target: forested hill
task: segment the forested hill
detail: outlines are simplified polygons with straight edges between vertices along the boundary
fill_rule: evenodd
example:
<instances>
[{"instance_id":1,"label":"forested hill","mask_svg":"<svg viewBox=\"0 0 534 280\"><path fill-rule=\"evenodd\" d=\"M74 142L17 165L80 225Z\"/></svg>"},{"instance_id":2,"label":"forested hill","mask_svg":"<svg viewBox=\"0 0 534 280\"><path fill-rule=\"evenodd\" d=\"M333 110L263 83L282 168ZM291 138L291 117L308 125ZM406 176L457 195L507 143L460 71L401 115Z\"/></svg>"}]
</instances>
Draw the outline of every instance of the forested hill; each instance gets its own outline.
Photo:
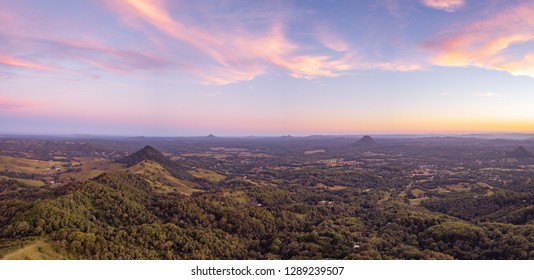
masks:
<instances>
[{"instance_id":1,"label":"forested hill","mask_svg":"<svg viewBox=\"0 0 534 280\"><path fill-rule=\"evenodd\" d=\"M139 150L132 154L118 160L117 162L125 164L130 167L142 161L147 160L151 160L163 165L174 165L176 164L166 157L159 151L153 147L148 145L143 148Z\"/></svg>"},{"instance_id":2,"label":"forested hill","mask_svg":"<svg viewBox=\"0 0 534 280\"><path fill-rule=\"evenodd\" d=\"M189 174L186 169L170 159L164 155L159 151L153 147L148 145L143 148L139 150L132 154L118 160L116 162L124 164L129 167L133 166L143 161L152 161L157 163L167 170L171 175L177 178L187 180L195 181L196 179Z\"/></svg>"},{"instance_id":3,"label":"forested hill","mask_svg":"<svg viewBox=\"0 0 534 280\"><path fill-rule=\"evenodd\" d=\"M303 187L261 186L236 178L220 182L207 191L189 196L173 193L160 193L146 176L122 172L104 174L86 182L73 183L57 188L34 188L18 182L2 180L0 211L0 249L37 239L47 241L55 252L64 258L85 259L314 259L446 259L450 258L473 259L518 259L533 258L534 226L492 222L476 223L406 205L398 201L383 201L376 192L367 192L357 188L332 191L325 195L321 190L314 191Z\"/></svg>"}]
</instances>

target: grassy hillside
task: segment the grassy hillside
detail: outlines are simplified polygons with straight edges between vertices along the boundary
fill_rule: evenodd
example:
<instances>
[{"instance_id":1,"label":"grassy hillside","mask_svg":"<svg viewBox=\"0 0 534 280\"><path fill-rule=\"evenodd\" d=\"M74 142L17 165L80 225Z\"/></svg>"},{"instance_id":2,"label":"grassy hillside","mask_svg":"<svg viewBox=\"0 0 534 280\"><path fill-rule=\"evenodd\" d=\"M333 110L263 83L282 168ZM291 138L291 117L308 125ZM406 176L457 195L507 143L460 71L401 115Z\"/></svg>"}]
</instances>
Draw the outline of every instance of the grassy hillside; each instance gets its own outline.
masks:
<instances>
[{"instance_id":1,"label":"grassy hillside","mask_svg":"<svg viewBox=\"0 0 534 280\"><path fill-rule=\"evenodd\" d=\"M53 167L57 166L61 166L61 162L51 161L45 161L33 159L19 158L7 156L0 156L0 171L3 170L7 171L24 173L29 174L35 174L50 173L54 172Z\"/></svg>"},{"instance_id":2,"label":"grassy hillside","mask_svg":"<svg viewBox=\"0 0 534 280\"><path fill-rule=\"evenodd\" d=\"M40 187L45 185L45 183L39 180L27 179L16 178L12 178L5 176L0 176L0 180L3 179L12 179L20 182L27 185L31 186Z\"/></svg>"},{"instance_id":3,"label":"grassy hillside","mask_svg":"<svg viewBox=\"0 0 534 280\"><path fill-rule=\"evenodd\" d=\"M200 168L197 168L197 169L189 171L189 172L193 177L206 180L210 182L215 183L219 182L227 178L223 175L214 171L204 169Z\"/></svg>"},{"instance_id":4,"label":"grassy hillside","mask_svg":"<svg viewBox=\"0 0 534 280\"><path fill-rule=\"evenodd\" d=\"M54 244L51 241L44 238L39 238L35 239L31 238L24 241L13 244L10 247L8 242L4 242L3 244L0 244L0 258L4 260L57 260L66 259L66 257L59 253L57 251Z\"/></svg>"},{"instance_id":5,"label":"grassy hillside","mask_svg":"<svg viewBox=\"0 0 534 280\"><path fill-rule=\"evenodd\" d=\"M128 171L137 174L141 174L146 176L155 187L156 190L165 193L172 192L176 192L191 195L194 191L201 191L195 188L197 184L186 180L181 180L174 177L164 168L156 162L147 160L144 160L129 168L128 167Z\"/></svg>"}]
</instances>

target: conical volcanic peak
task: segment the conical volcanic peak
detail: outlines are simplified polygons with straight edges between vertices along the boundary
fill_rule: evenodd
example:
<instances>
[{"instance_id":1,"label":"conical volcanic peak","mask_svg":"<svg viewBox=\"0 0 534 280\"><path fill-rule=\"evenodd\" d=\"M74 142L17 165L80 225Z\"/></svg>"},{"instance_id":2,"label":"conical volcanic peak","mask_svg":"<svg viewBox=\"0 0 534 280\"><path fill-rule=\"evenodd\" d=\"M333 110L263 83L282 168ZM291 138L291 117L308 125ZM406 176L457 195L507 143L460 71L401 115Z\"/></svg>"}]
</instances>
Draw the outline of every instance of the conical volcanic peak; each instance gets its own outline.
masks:
<instances>
[{"instance_id":1,"label":"conical volcanic peak","mask_svg":"<svg viewBox=\"0 0 534 280\"><path fill-rule=\"evenodd\" d=\"M506 153L507 157L522 158L533 158L534 156L532 153L527 150L522 146L519 146L519 147L515 149L512 151Z\"/></svg>"},{"instance_id":2,"label":"conical volcanic peak","mask_svg":"<svg viewBox=\"0 0 534 280\"><path fill-rule=\"evenodd\" d=\"M377 145L377 144L371 136L367 135L365 135L359 140L353 144L354 146L363 147L368 147Z\"/></svg>"},{"instance_id":3,"label":"conical volcanic peak","mask_svg":"<svg viewBox=\"0 0 534 280\"><path fill-rule=\"evenodd\" d=\"M160 163L168 161L168 160L163 154L153 147L149 145L145 146L145 147L138 151L119 160L118 161L119 163L123 163L129 166L132 166L140 162L145 160L149 160L154 161Z\"/></svg>"}]
</instances>

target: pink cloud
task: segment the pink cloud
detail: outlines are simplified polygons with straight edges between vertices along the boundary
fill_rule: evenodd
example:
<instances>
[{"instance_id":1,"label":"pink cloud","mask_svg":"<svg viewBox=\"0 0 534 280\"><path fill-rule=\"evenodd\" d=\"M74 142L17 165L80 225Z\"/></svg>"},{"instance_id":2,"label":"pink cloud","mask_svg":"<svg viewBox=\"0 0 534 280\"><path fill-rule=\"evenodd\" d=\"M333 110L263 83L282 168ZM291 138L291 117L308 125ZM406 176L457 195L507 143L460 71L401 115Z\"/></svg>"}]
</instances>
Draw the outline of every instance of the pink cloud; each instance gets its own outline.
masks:
<instances>
[{"instance_id":1,"label":"pink cloud","mask_svg":"<svg viewBox=\"0 0 534 280\"><path fill-rule=\"evenodd\" d=\"M363 65L367 65L366 69L379 69L389 71L404 72L411 71L415 71L424 69L427 66L425 65L413 62L395 61L391 61L393 62L381 63L368 63Z\"/></svg>"},{"instance_id":2,"label":"pink cloud","mask_svg":"<svg viewBox=\"0 0 534 280\"><path fill-rule=\"evenodd\" d=\"M522 58L504 63L502 63L496 67L497 69L507 71L517 75L522 75L534 77L534 52L526 55Z\"/></svg>"},{"instance_id":3,"label":"pink cloud","mask_svg":"<svg viewBox=\"0 0 534 280\"><path fill-rule=\"evenodd\" d=\"M0 111L16 111L22 108L27 107L32 105L32 102L28 101L19 100L4 98L0 97Z\"/></svg>"},{"instance_id":4,"label":"pink cloud","mask_svg":"<svg viewBox=\"0 0 534 280\"><path fill-rule=\"evenodd\" d=\"M162 0L151 1L141 0L129 0L119 1L115 0L107 5L118 14L124 23L133 28L151 34L155 32L163 34L172 40L171 45L177 43L189 47L188 52L197 59L208 65L193 71L196 75L201 76L204 83L215 84L228 84L252 79L260 75L279 69L285 71L291 76L296 78L313 79L319 77L334 77L357 68L363 64L355 59L347 43L324 28L318 33L317 40L321 42L323 46L338 53L334 55L330 52L307 54L306 48L289 39L285 32L285 19L278 17L260 17L264 26L259 30L254 30L243 24L241 18L247 15L242 15L230 17L216 17L217 24L213 24L211 16L206 22L196 23L186 16L176 17L171 14L170 3ZM399 70L387 66L383 67L377 64L367 63L365 67L376 65L381 69Z\"/></svg>"},{"instance_id":5,"label":"pink cloud","mask_svg":"<svg viewBox=\"0 0 534 280\"><path fill-rule=\"evenodd\" d=\"M282 25L273 22L269 31L259 34L247 31L243 26L228 32L221 30L206 29L174 19L167 10L163 1L126 0L113 2L112 9L119 13L127 24L139 26L137 22L131 22L135 18L155 28L160 32L176 40L186 44L216 63L216 66L209 67L201 75L206 83L225 84L252 79L256 76L265 73L270 63L282 67L291 65L279 63L298 47L284 36ZM236 25L232 21L230 25ZM298 64L292 64L294 68ZM294 71L289 67L289 71Z\"/></svg>"},{"instance_id":6,"label":"pink cloud","mask_svg":"<svg viewBox=\"0 0 534 280\"><path fill-rule=\"evenodd\" d=\"M290 41L284 35L282 27L276 25L271 32L266 36L248 40L241 40L236 42L240 49L244 51L249 51L251 57L255 57L277 67L287 70L292 77L299 78L312 79L318 77L331 77L338 76L340 72L351 70L355 64L351 61L352 56L347 54L341 57L337 57L326 55L315 55L299 54L300 46ZM252 44L256 48L249 48Z\"/></svg>"},{"instance_id":7,"label":"pink cloud","mask_svg":"<svg viewBox=\"0 0 534 280\"><path fill-rule=\"evenodd\" d=\"M444 66L474 66L491 69L505 70L513 74L520 74L533 76L534 63L532 59L532 54L527 52L531 47L511 49L512 46L526 46L531 45L534 39L534 3L526 3L504 10L486 19L474 22L459 30L455 30L439 39L424 43L423 47L434 52L430 62L434 64Z\"/></svg>"},{"instance_id":8,"label":"pink cloud","mask_svg":"<svg viewBox=\"0 0 534 280\"><path fill-rule=\"evenodd\" d=\"M463 7L465 4L464 0L421 0L421 3L426 6L432 8L442 10L449 12L453 12Z\"/></svg>"},{"instance_id":9,"label":"pink cloud","mask_svg":"<svg viewBox=\"0 0 534 280\"><path fill-rule=\"evenodd\" d=\"M59 56L66 56L72 60L78 60L95 66L101 69L110 71L123 73L132 70L153 70L172 69L183 64L174 62L170 59L148 52L132 50L118 49L102 43L94 44L84 41L56 41L54 42L49 42L58 48L56 54Z\"/></svg>"},{"instance_id":10,"label":"pink cloud","mask_svg":"<svg viewBox=\"0 0 534 280\"><path fill-rule=\"evenodd\" d=\"M51 68L49 67L25 60L20 59L7 56L4 56L0 55L0 66L5 66L19 68L24 68L36 70L51 70Z\"/></svg>"},{"instance_id":11,"label":"pink cloud","mask_svg":"<svg viewBox=\"0 0 534 280\"><path fill-rule=\"evenodd\" d=\"M24 17L21 10L11 9L8 14L0 12L0 23L10 27L0 31L0 67L8 70L0 72L0 77L15 77L11 70L16 68L30 70L46 70L61 74L70 73L78 74L88 70L87 64L103 71L129 75L137 71L156 71L172 69L172 70L186 68L190 66L166 57L161 53L148 50L135 50L136 46L118 48L100 39L102 36L92 34L88 32L81 35L62 36L63 30L57 30L58 24L49 24L46 19L37 16L30 21L16 20ZM94 73L87 75L93 77Z\"/></svg>"},{"instance_id":12,"label":"pink cloud","mask_svg":"<svg viewBox=\"0 0 534 280\"><path fill-rule=\"evenodd\" d=\"M337 52L344 52L349 51L349 44L338 35L333 32L332 30L328 30L322 26L318 27L317 26L316 32L318 41L327 48Z\"/></svg>"},{"instance_id":13,"label":"pink cloud","mask_svg":"<svg viewBox=\"0 0 534 280\"><path fill-rule=\"evenodd\" d=\"M29 21L18 21L13 17L0 14L0 22L7 21L11 28L0 31L0 40L8 43L0 45L0 66L31 70L52 70L58 74L73 73L93 77L94 73L81 73L97 69L129 76L136 76L143 71L185 71L199 78L201 83L221 85L251 80L260 75L282 71L295 78L312 79L320 77L335 77L356 69L381 69L393 71L408 71L416 68L393 62L371 62L356 56L358 52L337 34L323 26L316 31L315 38L321 45L311 47L290 39L286 27L291 17L284 14L290 9L283 1L279 10L271 11L274 5L270 4L268 13L259 3L247 8L221 12L214 8L202 4L161 0L104 0L105 6L119 16L120 21L147 39L142 47L137 46L115 47L112 41L97 33L86 32L81 35L72 35L66 31L58 32L58 26L63 26L63 22L50 24L45 19L37 17ZM0 72L0 77L12 77L4 72ZM199 16L193 19L191 15Z\"/></svg>"},{"instance_id":14,"label":"pink cloud","mask_svg":"<svg viewBox=\"0 0 534 280\"><path fill-rule=\"evenodd\" d=\"M71 63L73 62L91 65L104 71L114 72L122 74L127 74L134 70L162 70L189 67L183 63L179 63L153 53L142 51L119 49L100 41L85 39L57 38L54 39L42 38L38 36L6 36L4 33L4 38L13 42L19 47L15 50L9 48L4 51L13 52L24 53L29 57L39 57L39 60L46 60L50 66L45 66L35 59L31 60L23 60L5 56L0 56L0 66L5 65L11 67L39 70L52 70L61 72L74 70L72 64L67 67L63 66L66 62Z\"/></svg>"}]
</instances>

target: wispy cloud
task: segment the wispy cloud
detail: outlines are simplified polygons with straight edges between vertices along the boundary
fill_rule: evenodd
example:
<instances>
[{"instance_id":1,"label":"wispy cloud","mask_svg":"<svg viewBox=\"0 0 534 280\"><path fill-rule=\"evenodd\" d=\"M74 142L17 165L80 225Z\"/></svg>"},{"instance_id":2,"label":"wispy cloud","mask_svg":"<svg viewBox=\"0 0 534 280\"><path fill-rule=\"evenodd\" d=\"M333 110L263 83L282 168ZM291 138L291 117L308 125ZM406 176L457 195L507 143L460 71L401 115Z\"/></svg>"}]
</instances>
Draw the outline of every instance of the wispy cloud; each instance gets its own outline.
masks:
<instances>
[{"instance_id":1,"label":"wispy cloud","mask_svg":"<svg viewBox=\"0 0 534 280\"><path fill-rule=\"evenodd\" d=\"M337 52L345 52L350 50L349 45L346 41L332 31L332 28L328 29L327 29L322 25L316 28L316 30L317 38L319 42L327 48Z\"/></svg>"},{"instance_id":2,"label":"wispy cloud","mask_svg":"<svg viewBox=\"0 0 534 280\"><path fill-rule=\"evenodd\" d=\"M122 49L117 48L100 41L85 39L79 39L59 38L53 39L43 38L39 36L12 36L4 34L0 34L5 40L9 40L19 47L11 52L25 53L32 59L23 59L6 56L0 56L0 65L37 70L45 70L58 72L73 71L74 63L94 66L98 69L108 72L112 72L124 74L133 71L174 69L187 67L187 65L163 57L150 52ZM49 64L40 63L45 60ZM64 65L69 63L69 67Z\"/></svg>"},{"instance_id":3,"label":"wispy cloud","mask_svg":"<svg viewBox=\"0 0 534 280\"><path fill-rule=\"evenodd\" d=\"M143 37L142 46L126 44L102 34L99 28L82 34L70 32L65 23L46 24L47 20L42 14L29 21L18 21L15 17L0 12L0 21L10 25L10 29L0 30L0 41L7 43L0 46L0 65L8 69L0 73L0 78L12 77L14 68L32 70L53 70L55 74L75 73L90 77L95 77L94 70L130 76L142 75L146 72L164 72L173 74L185 72L197 78L200 83L222 85L251 80L261 75L282 73L291 77L311 80L323 77L336 77L357 70L378 69L388 71L411 71L423 68L419 60L410 61L377 55L369 56L352 43L326 21L321 26L311 27L312 32L303 37L294 34L295 25L301 24L292 13L297 14L292 5L284 1L273 4L255 3L236 9L234 5L227 7L228 3L217 3L217 9L204 4L162 0L112 0L97 2L98 9L105 8L117 14L121 28L129 26L128 36ZM11 13L15 15L24 11L14 9ZM25 26L30 21L31 27Z\"/></svg>"},{"instance_id":4,"label":"wispy cloud","mask_svg":"<svg viewBox=\"0 0 534 280\"><path fill-rule=\"evenodd\" d=\"M11 72L3 71L0 70L0 78L2 79L13 78L17 76L16 74Z\"/></svg>"},{"instance_id":5,"label":"wispy cloud","mask_svg":"<svg viewBox=\"0 0 534 280\"><path fill-rule=\"evenodd\" d=\"M495 97L496 95L495 93L491 92L484 92L477 94L477 96L482 97Z\"/></svg>"},{"instance_id":6,"label":"wispy cloud","mask_svg":"<svg viewBox=\"0 0 534 280\"><path fill-rule=\"evenodd\" d=\"M525 3L504 10L483 20L476 21L467 25L459 30L451 30L444 36L436 40L424 43L424 48L431 50L435 53L431 59L432 63L442 66L474 66L507 71L513 74L518 74L534 76L534 52L531 51L534 37L534 3ZM516 48L510 52L512 47Z\"/></svg>"},{"instance_id":7,"label":"wispy cloud","mask_svg":"<svg viewBox=\"0 0 534 280\"><path fill-rule=\"evenodd\" d=\"M425 68L427 66L423 64L415 62L393 61L392 62L380 63L368 63L369 67L366 68L371 69L378 69L390 71L394 71L403 72L421 70Z\"/></svg>"},{"instance_id":8,"label":"wispy cloud","mask_svg":"<svg viewBox=\"0 0 534 280\"><path fill-rule=\"evenodd\" d=\"M527 54L521 58L507 62L502 63L496 66L497 69L507 71L517 75L522 75L534 77L534 52Z\"/></svg>"},{"instance_id":9,"label":"wispy cloud","mask_svg":"<svg viewBox=\"0 0 534 280\"><path fill-rule=\"evenodd\" d=\"M396 71L404 71L413 69L413 67L400 67L388 63L364 62L358 61L354 55L355 50L351 49L348 43L331 31L322 27L317 30L316 38L324 48L311 52L307 48L296 41L289 38L286 33L286 20L279 16L270 18L265 16L259 16L263 19L261 28L252 28L240 23L245 21L241 17L247 17L247 13L234 15L230 17L217 17L217 22L199 22L183 17L176 17L166 1L126 0L113 2L108 6L120 16L123 22L133 28L141 29L146 33L158 32L165 35L174 40L171 44L181 43L190 49L185 51L192 53L190 57L195 57L197 63L205 63L193 72L200 75L205 83L218 84L227 84L252 79L263 74L279 70L285 71L291 76L297 78L312 79L320 77L334 77L355 69L373 67ZM262 12L254 11L254 13L261 14ZM192 10L190 14L195 14Z\"/></svg>"},{"instance_id":10,"label":"wispy cloud","mask_svg":"<svg viewBox=\"0 0 534 280\"><path fill-rule=\"evenodd\" d=\"M24 68L36 70L51 70L51 68L47 66L42 65L29 61L17 58L6 56L1 56L0 54L0 66L5 66L19 68Z\"/></svg>"},{"instance_id":11,"label":"wispy cloud","mask_svg":"<svg viewBox=\"0 0 534 280\"><path fill-rule=\"evenodd\" d=\"M135 45L124 45L117 48L100 35L96 33L75 34L68 32L68 25L61 30L57 30L57 24L48 24L47 19L41 16L36 16L31 21L17 20L17 18L24 18L20 10L10 9L11 16L0 13L0 23L7 25L10 28L0 30L0 70L6 70L0 72L0 76L5 78L16 77L13 70L20 69L46 71L65 76L65 74L80 74L90 77L95 77L93 70L129 75L139 71L155 71L183 69L191 67L182 62L174 60L151 49L140 49ZM93 73L81 73L89 71Z\"/></svg>"},{"instance_id":12,"label":"wispy cloud","mask_svg":"<svg viewBox=\"0 0 534 280\"><path fill-rule=\"evenodd\" d=\"M421 3L426 6L432 8L441 10L449 12L453 12L463 7L465 4L464 0L421 0Z\"/></svg>"},{"instance_id":13,"label":"wispy cloud","mask_svg":"<svg viewBox=\"0 0 534 280\"><path fill-rule=\"evenodd\" d=\"M217 64L214 66L202 68L205 83L224 84L251 79L267 72L273 67L287 70L291 76L308 79L321 76L335 76L338 71L345 71L350 69L345 58L337 58L327 55L313 55L301 53L301 46L286 37L283 24L278 18L274 18L262 31L252 30L238 23L240 18L234 18L224 24L213 25L205 24L207 27L201 25L183 21L173 17L163 1L126 0L128 1L117 1L111 6L123 19L127 24L139 26L138 22L132 22L135 18L153 27L160 32L191 47L194 51L201 54ZM343 47L337 42L335 48L339 50ZM226 30L223 26L232 26L232 30ZM334 47L331 43L330 47Z\"/></svg>"},{"instance_id":14,"label":"wispy cloud","mask_svg":"<svg viewBox=\"0 0 534 280\"><path fill-rule=\"evenodd\" d=\"M32 102L28 101L19 100L11 99L0 97L0 111L16 111L22 108L27 107L32 105Z\"/></svg>"}]
</instances>

